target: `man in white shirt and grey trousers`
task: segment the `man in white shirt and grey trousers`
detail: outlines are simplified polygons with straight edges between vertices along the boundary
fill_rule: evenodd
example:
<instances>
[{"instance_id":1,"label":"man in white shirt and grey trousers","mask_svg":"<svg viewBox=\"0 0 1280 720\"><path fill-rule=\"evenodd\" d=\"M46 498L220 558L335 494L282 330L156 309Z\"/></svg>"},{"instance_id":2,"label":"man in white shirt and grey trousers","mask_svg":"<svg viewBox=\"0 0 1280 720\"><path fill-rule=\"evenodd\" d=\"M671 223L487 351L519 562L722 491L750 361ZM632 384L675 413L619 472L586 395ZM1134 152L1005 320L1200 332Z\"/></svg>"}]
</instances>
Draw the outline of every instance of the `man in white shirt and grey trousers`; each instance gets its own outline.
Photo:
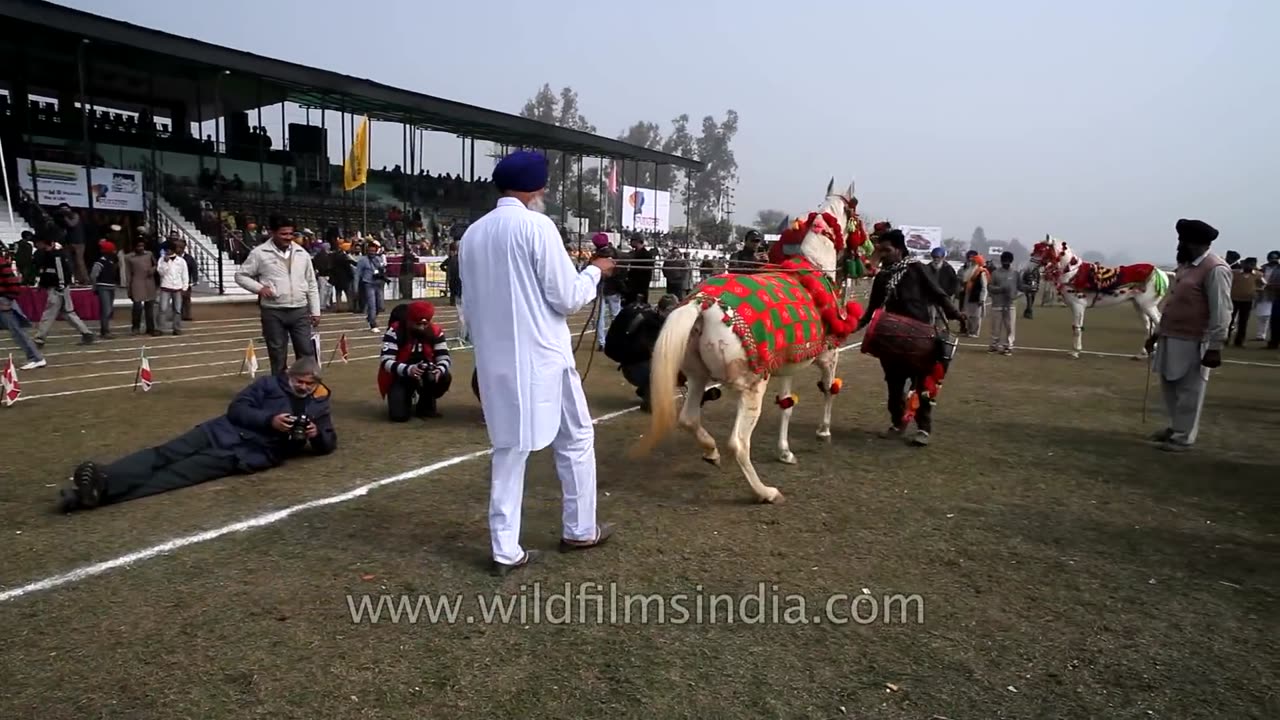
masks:
<instances>
[{"instance_id":1,"label":"man in white shirt and grey trousers","mask_svg":"<svg viewBox=\"0 0 1280 720\"><path fill-rule=\"evenodd\" d=\"M183 307L184 294L191 288L188 260L182 255L185 251L185 242L180 238L174 238L169 241L169 252L162 257L158 263L159 287L158 329L163 330L168 329L175 336L182 333Z\"/></svg>"},{"instance_id":2,"label":"man in white shirt and grey trousers","mask_svg":"<svg viewBox=\"0 0 1280 720\"><path fill-rule=\"evenodd\" d=\"M296 359L315 355L315 347L311 339L314 328L319 325L321 312L317 279L310 256L293 241L295 223L290 219L273 215L269 220L270 238L252 250L234 277L238 285L259 296L262 326L273 375L283 374L287 366L288 346L291 340Z\"/></svg>"}]
</instances>

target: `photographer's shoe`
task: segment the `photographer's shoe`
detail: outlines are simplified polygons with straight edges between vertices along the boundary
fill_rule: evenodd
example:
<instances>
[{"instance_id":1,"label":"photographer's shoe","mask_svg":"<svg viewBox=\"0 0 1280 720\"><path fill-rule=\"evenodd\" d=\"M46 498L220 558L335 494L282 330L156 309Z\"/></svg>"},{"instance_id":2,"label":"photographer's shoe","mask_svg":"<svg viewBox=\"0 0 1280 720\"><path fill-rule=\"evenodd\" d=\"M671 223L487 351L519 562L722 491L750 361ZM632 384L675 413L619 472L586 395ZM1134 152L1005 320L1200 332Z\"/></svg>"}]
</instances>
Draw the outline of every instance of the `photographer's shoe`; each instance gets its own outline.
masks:
<instances>
[{"instance_id":1,"label":"photographer's shoe","mask_svg":"<svg viewBox=\"0 0 1280 720\"><path fill-rule=\"evenodd\" d=\"M84 509L90 509L98 507L105 489L105 476L93 462L86 461L77 466L72 478L75 493L79 506Z\"/></svg>"},{"instance_id":2,"label":"photographer's shoe","mask_svg":"<svg viewBox=\"0 0 1280 720\"><path fill-rule=\"evenodd\" d=\"M437 408L437 404L435 400L430 400L419 405L416 414L419 419L433 419L443 417Z\"/></svg>"}]
</instances>

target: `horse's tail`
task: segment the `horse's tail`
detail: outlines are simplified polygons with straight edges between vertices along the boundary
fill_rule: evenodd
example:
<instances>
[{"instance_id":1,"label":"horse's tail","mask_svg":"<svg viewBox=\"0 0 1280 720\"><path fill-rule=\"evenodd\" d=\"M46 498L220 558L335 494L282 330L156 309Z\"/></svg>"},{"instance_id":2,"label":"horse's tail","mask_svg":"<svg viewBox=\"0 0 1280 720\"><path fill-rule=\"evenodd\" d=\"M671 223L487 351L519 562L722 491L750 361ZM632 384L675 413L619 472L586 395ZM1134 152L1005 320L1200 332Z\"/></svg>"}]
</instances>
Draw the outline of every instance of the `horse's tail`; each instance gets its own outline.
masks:
<instances>
[{"instance_id":1,"label":"horse's tail","mask_svg":"<svg viewBox=\"0 0 1280 720\"><path fill-rule=\"evenodd\" d=\"M671 312L665 321L652 354L650 377L650 392L651 422L649 432L639 440L633 451L633 456L648 454L670 431L676 422L675 398L672 392L677 385L679 371L689 343L692 330L700 318L702 310L697 303L688 303Z\"/></svg>"}]
</instances>

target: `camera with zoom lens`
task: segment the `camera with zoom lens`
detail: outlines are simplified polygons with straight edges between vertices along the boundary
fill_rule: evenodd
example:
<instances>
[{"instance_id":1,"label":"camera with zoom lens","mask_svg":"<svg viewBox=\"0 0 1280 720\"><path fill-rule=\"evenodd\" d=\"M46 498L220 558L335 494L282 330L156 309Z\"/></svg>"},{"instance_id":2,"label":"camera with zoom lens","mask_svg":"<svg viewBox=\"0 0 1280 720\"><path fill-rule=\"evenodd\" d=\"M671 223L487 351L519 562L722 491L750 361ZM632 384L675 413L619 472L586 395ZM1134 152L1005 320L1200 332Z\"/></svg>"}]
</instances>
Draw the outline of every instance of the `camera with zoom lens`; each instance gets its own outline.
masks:
<instances>
[{"instance_id":1,"label":"camera with zoom lens","mask_svg":"<svg viewBox=\"0 0 1280 720\"><path fill-rule=\"evenodd\" d=\"M304 414L295 415L290 427L288 435L291 442L304 442L307 438L307 429L311 422L310 418Z\"/></svg>"}]
</instances>

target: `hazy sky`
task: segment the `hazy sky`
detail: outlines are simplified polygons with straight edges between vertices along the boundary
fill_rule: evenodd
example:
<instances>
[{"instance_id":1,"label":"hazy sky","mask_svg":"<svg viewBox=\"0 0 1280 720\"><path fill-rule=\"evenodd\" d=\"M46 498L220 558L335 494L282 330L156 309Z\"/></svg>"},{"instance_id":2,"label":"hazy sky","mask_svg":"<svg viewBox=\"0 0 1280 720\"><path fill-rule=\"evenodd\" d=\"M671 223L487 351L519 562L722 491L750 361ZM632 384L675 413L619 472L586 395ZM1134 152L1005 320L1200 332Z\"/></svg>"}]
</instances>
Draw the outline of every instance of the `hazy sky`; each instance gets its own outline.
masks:
<instances>
[{"instance_id":1,"label":"hazy sky","mask_svg":"<svg viewBox=\"0 0 1280 720\"><path fill-rule=\"evenodd\" d=\"M1176 219L1199 216L1223 232L1218 249L1261 255L1280 246L1280 62L1275 49L1280 3L1176 0L911 2L714 0L691 1L490 3L401 0L370 2L243 0L203 3L166 0L63 0L70 6L187 36L513 113L544 82L577 89L585 116L611 138L639 119L661 122L686 112L695 120L733 108L742 116L735 149L740 168L735 221L748 223L760 208L807 211L819 202L828 178L856 179L863 211L898 223L942 226L945 235L968 238L977 224L992 238L1020 237L1026 245L1050 232L1076 246L1164 261L1172 257ZM456 172L461 164L457 141L440 139L429 167ZM374 164L399 163L398 143L393 152L374 134Z\"/></svg>"}]
</instances>

